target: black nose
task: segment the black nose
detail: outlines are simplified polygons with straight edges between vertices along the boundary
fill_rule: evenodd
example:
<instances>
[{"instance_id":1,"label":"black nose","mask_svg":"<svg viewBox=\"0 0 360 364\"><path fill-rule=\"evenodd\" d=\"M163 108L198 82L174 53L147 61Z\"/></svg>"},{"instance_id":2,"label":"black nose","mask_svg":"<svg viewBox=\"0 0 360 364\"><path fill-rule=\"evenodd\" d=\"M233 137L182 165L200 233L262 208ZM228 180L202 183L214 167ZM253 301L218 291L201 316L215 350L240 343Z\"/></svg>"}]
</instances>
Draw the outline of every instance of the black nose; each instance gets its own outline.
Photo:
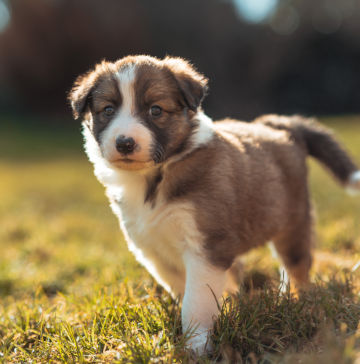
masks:
<instances>
[{"instance_id":1,"label":"black nose","mask_svg":"<svg viewBox=\"0 0 360 364\"><path fill-rule=\"evenodd\" d=\"M133 151L135 146L135 142L133 138L131 137L126 138L123 136L119 136L116 140L116 147L119 153L127 155Z\"/></svg>"}]
</instances>

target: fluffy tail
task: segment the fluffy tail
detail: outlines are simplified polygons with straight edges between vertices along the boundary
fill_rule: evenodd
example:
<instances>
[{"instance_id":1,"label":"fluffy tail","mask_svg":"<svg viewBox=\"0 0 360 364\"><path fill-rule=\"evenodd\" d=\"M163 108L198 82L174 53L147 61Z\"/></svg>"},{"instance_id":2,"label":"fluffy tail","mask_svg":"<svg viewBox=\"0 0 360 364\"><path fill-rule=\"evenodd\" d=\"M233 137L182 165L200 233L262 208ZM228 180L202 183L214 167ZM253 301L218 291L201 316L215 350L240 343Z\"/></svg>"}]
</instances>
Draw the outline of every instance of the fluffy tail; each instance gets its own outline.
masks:
<instances>
[{"instance_id":1,"label":"fluffy tail","mask_svg":"<svg viewBox=\"0 0 360 364\"><path fill-rule=\"evenodd\" d=\"M289 117L273 115L265 115L253 121L261 123L276 129L289 131L296 142L303 144L309 154L320 161L323 165L329 169L338 181L351 192L360 192L360 172L358 168L346 151L334 137L333 132L312 119L308 119L298 116Z\"/></svg>"}]
</instances>

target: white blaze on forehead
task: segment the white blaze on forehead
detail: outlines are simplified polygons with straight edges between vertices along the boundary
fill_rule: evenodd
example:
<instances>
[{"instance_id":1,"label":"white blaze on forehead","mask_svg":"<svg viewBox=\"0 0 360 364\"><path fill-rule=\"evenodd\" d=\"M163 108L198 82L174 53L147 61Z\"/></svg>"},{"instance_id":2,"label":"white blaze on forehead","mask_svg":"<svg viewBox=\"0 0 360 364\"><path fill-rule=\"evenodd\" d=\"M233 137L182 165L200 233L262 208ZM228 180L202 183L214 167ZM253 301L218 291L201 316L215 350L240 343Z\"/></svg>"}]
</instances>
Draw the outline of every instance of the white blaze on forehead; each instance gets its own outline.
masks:
<instances>
[{"instance_id":1,"label":"white blaze on forehead","mask_svg":"<svg viewBox=\"0 0 360 364\"><path fill-rule=\"evenodd\" d=\"M135 70L135 66L133 65L121 71L116 75L119 81L121 97L122 97L121 113L130 115L133 113L135 105L134 104L134 83L136 74Z\"/></svg>"},{"instance_id":2,"label":"white blaze on forehead","mask_svg":"<svg viewBox=\"0 0 360 364\"><path fill-rule=\"evenodd\" d=\"M136 75L136 66L134 65L119 71L117 75L119 89L121 96L121 105L110 125L106 128L101 138L101 147L103 155L108 161L112 162L119 159L120 155L116 149L116 138L122 135L126 137L132 137L135 141L138 147L135 150L135 155L132 159L140 161L148 161L152 142L152 135L149 129L144 126L135 114L135 93L134 86Z\"/></svg>"}]
</instances>

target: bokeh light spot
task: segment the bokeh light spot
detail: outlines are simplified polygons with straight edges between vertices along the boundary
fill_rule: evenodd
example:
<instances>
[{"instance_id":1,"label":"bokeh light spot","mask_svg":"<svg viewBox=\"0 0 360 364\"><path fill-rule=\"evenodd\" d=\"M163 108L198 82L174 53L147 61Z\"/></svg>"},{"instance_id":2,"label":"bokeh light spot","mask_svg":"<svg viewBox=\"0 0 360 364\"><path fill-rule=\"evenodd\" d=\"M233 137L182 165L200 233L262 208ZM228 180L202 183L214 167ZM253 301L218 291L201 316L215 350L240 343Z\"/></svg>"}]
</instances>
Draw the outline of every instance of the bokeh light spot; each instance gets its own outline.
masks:
<instances>
[{"instance_id":1,"label":"bokeh light spot","mask_svg":"<svg viewBox=\"0 0 360 364\"><path fill-rule=\"evenodd\" d=\"M10 11L8 5L4 1L0 0L0 33L6 29L10 22L11 14L10 16Z\"/></svg>"},{"instance_id":2,"label":"bokeh light spot","mask_svg":"<svg viewBox=\"0 0 360 364\"><path fill-rule=\"evenodd\" d=\"M340 28L342 21L342 16L340 12L336 7L329 4L325 4L325 5L318 8L314 13L312 19L313 25L316 30L323 34L331 34Z\"/></svg>"},{"instance_id":3,"label":"bokeh light spot","mask_svg":"<svg viewBox=\"0 0 360 364\"><path fill-rule=\"evenodd\" d=\"M278 0L232 0L234 4L236 10L239 16L244 20L250 23L258 23L263 21L272 15L276 9L278 4Z\"/></svg>"},{"instance_id":4,"label":"bokeh light spot","mask_svg":"<svg viewBox=\"0 0 360 364\"><path fill-rule=\"evenodd\" d=\"M354 2L354 0L340 0L342 1L334 0L327 0L324 4L329 5L335 7L340 13L342 15L342 19L343 21L349 18L353 15L356 8L356 6Z\"/></svg>"},{"instance_id":5,"label":"bokeh light spot","mask_svg":"<svg viewBox=\"0 0 360 364\"><path fill-rule=\"evenodd\" d=\"M275 15L271 21L270 26L275 33L282 35L289 35L293 33L298 27L300 22L300 17L296 9L289 5L285 5L280 8Z\"/></svg>"}]
</instances>

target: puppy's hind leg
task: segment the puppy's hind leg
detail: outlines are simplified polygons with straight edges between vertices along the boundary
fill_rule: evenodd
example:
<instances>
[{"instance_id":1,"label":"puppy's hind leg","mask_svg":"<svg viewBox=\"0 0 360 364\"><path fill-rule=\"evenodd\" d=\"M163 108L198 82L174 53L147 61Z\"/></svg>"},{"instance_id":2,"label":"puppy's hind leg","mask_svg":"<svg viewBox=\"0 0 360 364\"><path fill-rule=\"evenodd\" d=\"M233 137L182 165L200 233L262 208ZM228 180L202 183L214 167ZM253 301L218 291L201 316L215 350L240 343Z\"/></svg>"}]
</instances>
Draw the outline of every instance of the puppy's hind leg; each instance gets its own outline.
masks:
<instances>
[{"instance_id":1,"label":"puppy's hind leg","mask_svg":"<svg viewBox=\"0 0 360 364\"><path fill-rule=\"evenodd\" d=\"M309 216L304 219L301 223L294 224L281 234L274 238L273 241L274 246L286 270L287 274L284 272L280 272L282 275L281 279L287 280L287 275L297 283L307 283L309 279L309 272L312 262L312 257L311 253L313 242L313 238L311 217Z\"/></svg>"}]
</instances>

